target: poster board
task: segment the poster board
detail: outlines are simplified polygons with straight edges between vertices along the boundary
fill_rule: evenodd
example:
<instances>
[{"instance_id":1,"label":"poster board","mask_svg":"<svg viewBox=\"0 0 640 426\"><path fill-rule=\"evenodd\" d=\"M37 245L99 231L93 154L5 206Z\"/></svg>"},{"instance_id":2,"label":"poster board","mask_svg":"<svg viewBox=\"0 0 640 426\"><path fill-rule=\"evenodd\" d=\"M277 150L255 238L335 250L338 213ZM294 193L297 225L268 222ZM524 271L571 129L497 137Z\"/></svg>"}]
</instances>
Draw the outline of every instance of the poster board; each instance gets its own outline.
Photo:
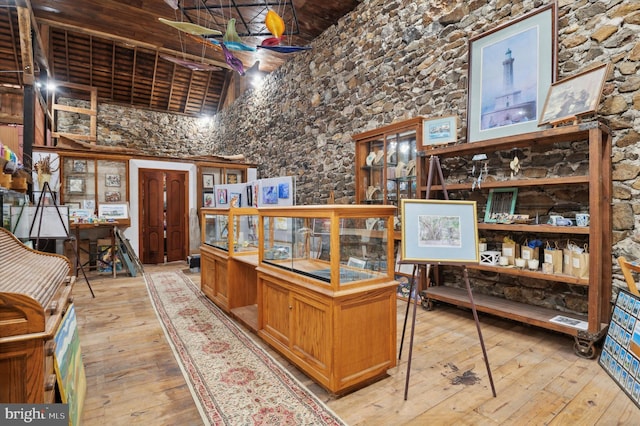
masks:
<instances>
[{"instance_id":1,"label":"poster board","mask_svg":"<svg viewBox=\"0 0 640 426\"><path fill-rule=\"evenodd\" d=\"M54 363L58 384L60 391L62 402L68 404L69 408L69 425L79 425L82 418L82 412L84 401L86 394L86 377L81 352L77 321L74 304L70 304L68 309L54 337L55 342Z\"/></svg>"},{"instance_id":2,"label":"poster board","mask_svg":"<svg viewBox=\"0 0 640 426\"><path fill-rule=\"evenodd\" d=\"M33 206L11 206L11 231L18 239L41 238L67 238L69 235L69 206L50 206ZM39 220L42 216L42 221Z\"/></svg>"},{"instance_id":3,"label":"poster board","mask_svg":"<svg viewBox=\"0 0 640 426\"><path fill-rule=\"evenodd\" d=\"M612 317L598 362L611 377L632 400L640 408L640 298L625 290L620 288L615 304Z\"/></svg>"}]
</instances>

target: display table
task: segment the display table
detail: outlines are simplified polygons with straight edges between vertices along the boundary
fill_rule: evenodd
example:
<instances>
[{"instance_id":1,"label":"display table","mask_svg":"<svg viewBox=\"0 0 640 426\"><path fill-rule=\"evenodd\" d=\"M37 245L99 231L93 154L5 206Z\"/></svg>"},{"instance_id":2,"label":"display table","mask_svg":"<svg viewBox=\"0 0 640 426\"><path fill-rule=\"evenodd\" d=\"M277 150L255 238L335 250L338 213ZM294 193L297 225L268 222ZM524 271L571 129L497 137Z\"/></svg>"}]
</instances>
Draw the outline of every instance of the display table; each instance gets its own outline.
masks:
<instances>
[{"instance_id":1,"label":"display table","mask_svg":"<svg viewBox=\"0 0 640 426\"><path fill-rule=\"evenodd\" d=\"M80 246L81 238L80 240L81 231L96 230L108 230L110 239L110 254L108 254L108 259L111 263L112 275L115 279L117 271L116 265L114 261L117 246L116 243L115 230L119 224L119 222L98 222L94 223L71 223L70 226L76 241L78 253L75 253L75 260L74 264L75 268L75 275L77 276L78 269L82 266L81 263L79 253L81 249Z\"/></svg>"}]
</instances>

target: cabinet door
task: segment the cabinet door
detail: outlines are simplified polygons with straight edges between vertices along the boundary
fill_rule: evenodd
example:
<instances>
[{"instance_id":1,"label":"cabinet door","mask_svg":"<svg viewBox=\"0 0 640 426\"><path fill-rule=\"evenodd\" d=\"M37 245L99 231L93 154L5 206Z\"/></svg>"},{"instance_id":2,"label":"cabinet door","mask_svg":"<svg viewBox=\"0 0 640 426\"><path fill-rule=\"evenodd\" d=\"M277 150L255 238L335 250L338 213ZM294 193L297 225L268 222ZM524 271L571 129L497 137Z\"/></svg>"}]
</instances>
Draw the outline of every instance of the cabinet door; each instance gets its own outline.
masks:
<instances>
[{"instance_id":1,"label":"cabinet door","mask_svg":"<svg viewBox=\"0 0 640 426\"><path fill-rule=\"evenodd\" d=\"M359 171L358 176L359 198L362 202L370 204L385 204L385 199L384 195L385 187L385 165L386 161L385 157L386 153L385 146L383 138L377 138L361 143L359 147Z\"/></svg>"},{"instance_id":2,"label":"cabinet door","mask_svg":"<svg viewBox=\"0 0 640 426\"><path fill-rule=\"evenodd\" d=\"M317 300L294 293L291 295L292 307L292 326L290 347L294 354L299 357L324 376L328 378L331 369L332 333L330 310L328 305Z\"/></svg>"},{"instance_id":3,"label":"cabinet door","mask_svg":"<svg viewBox=\"0 0 640 426\"><path fill-rule=\"evenodd\" d=\"M215 282L216 272L216 263L212 256L212 255L203 251L201 253L201 289L206 296L213 301L214 295Z\"/></svg>"},{"instance_id":4,"label":"cabinet door","mask_svg":"<svg viewBox=\"0 0 640 426\"><path fill-rule=\"evenodd\" d=\"M289 346L290 335L291 313L292 308L289 297L289 290L273 282L263 279L262 280L262 300L263 324L262 331L286 347Z\"/></svg>"},{"instance_id":5,"label":"cabinet door","mask_svg":"<svg viewBox=\"0 0 640 426\"><path fill-rule=\"evenodd\" d=\"M227 267L227 259L216 258L214 294L214 300L222 309L227 310L228 308L228 290Z\"/></svg>"}]
</instances>

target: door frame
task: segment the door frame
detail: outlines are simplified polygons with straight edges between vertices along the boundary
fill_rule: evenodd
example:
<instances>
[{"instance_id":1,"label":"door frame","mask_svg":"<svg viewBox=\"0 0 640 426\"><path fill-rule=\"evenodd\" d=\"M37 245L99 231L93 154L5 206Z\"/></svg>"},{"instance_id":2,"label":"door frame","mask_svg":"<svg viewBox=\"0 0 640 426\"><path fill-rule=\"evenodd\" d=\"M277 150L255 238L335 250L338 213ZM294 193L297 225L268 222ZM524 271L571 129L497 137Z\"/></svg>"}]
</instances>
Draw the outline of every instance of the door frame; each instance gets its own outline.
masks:
<instances>
[{"instance_id":1,"label":"door frame","mask_svg":"<svg viewBox=\"0 0 640 426\"><path fill-rule=\"evenodd\" d=\"M197 165L193 163L165 161L160 161L136 159L129 160L130 198L130 205L129 207L131 223L130 227L125 230L125 234L135 252L139 256L141 251L140 230L140 218L139 169L152 169L178 171L188 171L187 194L187 215L192 209L197 207L197 199L196 201L197 190L196 185ZM188 226L189 221L187 220L186 238L187 250L187 255L190 255L190 236Z\"/></svg>"}]
</instances>

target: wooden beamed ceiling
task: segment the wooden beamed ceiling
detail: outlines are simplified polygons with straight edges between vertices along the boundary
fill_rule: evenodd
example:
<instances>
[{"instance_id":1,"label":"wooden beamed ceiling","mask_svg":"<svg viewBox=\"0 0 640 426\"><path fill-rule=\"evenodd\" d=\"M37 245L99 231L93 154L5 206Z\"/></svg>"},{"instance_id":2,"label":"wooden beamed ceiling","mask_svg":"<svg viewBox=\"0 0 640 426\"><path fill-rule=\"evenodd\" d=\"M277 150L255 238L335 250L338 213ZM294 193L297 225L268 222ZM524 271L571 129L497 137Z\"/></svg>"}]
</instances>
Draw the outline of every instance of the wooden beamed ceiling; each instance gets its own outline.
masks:
<instances>
[{"instance_id":1,"label":"wooden beamed ceiling","mask_svg":"<svg viewBox=\"0 0 640 426\"><path fill-rule=\"evenodd\" d=\"M173 9L163 0L9 0L9 5L0 8L0 91L12 87L18 88L31 83L30 78L42 79L45 72L43 61L48 65L49 79L95 87L100 101L127 105L194 116L215 114L222 106L232 78L240 78L227 67L220 48L202 39L195 40L157 21L161 17L172 20L186 20L194 18ZM358 5L358 0L326 0L320 3L303 0L294 1L300 32L290 39L291 44L308 44L323 31ZM260 71L272 72L291 56L258 49L256 52L234 52L247 69L258 63ZM189 60L214 68L213 70L194 70L166 59L166 57ZM255 13L263 13L272 2L257 0L246 4L255 8ZM87 92L75 92L68 87L56 96L80 98ZM33 52L28 53L29 30L25 28L28 22L35 31L31 32L35 39ZM242 40L257 46L265 37L247 37ZM199 5L207 6L212 0L195 0ZM193 0L180 0L179 5L196 4ZM35 62L31 66L27 61L35 56ZM25 66L30 66L32 71L32 77ZM39 50L40 43L45 54Z\"/></svg>"}]
</instances>

